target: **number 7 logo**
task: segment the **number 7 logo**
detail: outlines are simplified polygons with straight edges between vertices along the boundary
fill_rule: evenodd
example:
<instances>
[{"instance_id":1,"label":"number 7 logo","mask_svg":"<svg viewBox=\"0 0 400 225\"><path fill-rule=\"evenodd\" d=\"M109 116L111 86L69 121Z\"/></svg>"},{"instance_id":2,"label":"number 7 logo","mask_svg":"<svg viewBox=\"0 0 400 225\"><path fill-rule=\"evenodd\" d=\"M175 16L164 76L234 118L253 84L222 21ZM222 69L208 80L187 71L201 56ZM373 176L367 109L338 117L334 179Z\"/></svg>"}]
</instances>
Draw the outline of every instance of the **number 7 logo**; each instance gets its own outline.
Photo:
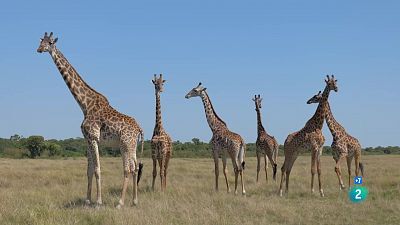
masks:
<instances>
[{"instance_id":1,"label":"number 7 logo","mask_svg":"<svg viewBox=\"0 0 400 225\"><path fill-rule=\"evenodd\" d=\"M355 177L354 180L354 184L357 185L362 185L363 181L361 176L357 176L359 177Z\"/></svg>"}]
</instances>

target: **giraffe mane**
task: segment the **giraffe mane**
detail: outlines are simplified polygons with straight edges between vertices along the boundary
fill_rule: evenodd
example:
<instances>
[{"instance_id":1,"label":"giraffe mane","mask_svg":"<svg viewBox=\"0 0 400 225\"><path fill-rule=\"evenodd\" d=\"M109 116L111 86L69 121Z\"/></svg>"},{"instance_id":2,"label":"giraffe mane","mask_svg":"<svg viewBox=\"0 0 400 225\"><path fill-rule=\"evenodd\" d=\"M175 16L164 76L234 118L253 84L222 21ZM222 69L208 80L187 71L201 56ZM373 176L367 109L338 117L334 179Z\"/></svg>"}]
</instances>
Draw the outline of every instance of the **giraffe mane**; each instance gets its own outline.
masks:
<instances>
[{"instance_id":1,"label":"giraffe mane","mask_svg":"<svg viewBox=\"0 0 400 225\"><path fill-rule=\"evenodd\" d=\"M212 103L211 104L211 100L210 97L209 97L207 92L205 91L204 91L206 95L209 100L211 107L212 110L216 118L222 123L226 126L227 126L225 122L221 119L215 111L215 110Z\"/></svg>"}]
</instances>

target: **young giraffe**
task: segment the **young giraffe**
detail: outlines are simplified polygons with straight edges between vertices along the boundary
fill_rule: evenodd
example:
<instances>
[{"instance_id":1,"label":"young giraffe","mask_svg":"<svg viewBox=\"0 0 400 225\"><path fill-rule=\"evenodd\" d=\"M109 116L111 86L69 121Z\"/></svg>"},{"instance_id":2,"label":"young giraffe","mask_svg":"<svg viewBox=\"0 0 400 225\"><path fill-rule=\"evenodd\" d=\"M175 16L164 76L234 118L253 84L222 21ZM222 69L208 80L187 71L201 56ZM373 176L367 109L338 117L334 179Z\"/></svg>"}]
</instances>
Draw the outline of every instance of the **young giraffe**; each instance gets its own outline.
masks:
<instances>
[{"instance_id":1,"label":"young giraffe","mask_svg":"<svg viewBox=\"0 0 400 225\"><path fill-rule=\"evenodd\" d=\"M220 155L222 158L223 168L223 172L227 188L227 192L230 192L230 189L227 177L227 171L226 164L227 160L226 153L228 153L231 158L235 174L235 194L237 194L238 176L240 173L242 189L242 194L245 195L245 190L243 178L243 171L245 167L245 150L246 146L244 141L241 136L237 134L232 132L228 129L226 124L216 113L213 107L205 88L201 86L201 82L199 85L192 89L185 97L187 99L198 96L202 99L205 111L206 116L209 126L212 130L213 134L212 138L210 142L212 149L212 154L214 159L215 167L215 188L218 192L218 178L219 174L218 159Z\"/></svg>"},{"instance_id":2,"label":"young giraffe","mask_svg":"<svg viewBox=\"0 0 400 225\"><path fill-rule=\"evenodd\" d=\"M311 164L311 191L314 192L314 177L316 172L318 172L319 189L321 197L324 197L324 193L322 188L321 173L320 155L322 154L322 150L325 139L322 133L323 124L326 110L323 104L319 104L315 113L311 119L306 123L305 127L298 131L289 135L286 140L284 146L285 159L282 168L281 180L279 192L281 197L283 194L282 188L284 179L284 173L286 176L286 193L288 193L289 187L289 178L291 170L300 150L305 149L310 149L312 157ZM326 86L322 95L323 99L328 99L331 90L337 91L336 83L335 80L328 77L328 80L325 80ZM311 103L307 102L309 104Z\"/></svg>"},{"instance_id":3,"label":"young giraffe","mask_svg":"<svg viewBox=\"0 0 400 225\"><path fill-rule=\"evenodd\" d=\"M264 168L265 172L266 180L268 182L267 170L268 166L268 162L267 157L273 166L273 179L276 180L278 150L279 146L275 138L267 133L264 128L262 124L261 115L260 109L262 108L262 99L259 94L254 96L253 100L255 104L257 115L257 128L258 134L256 144L257 168L257 177L256 181L258 182L259 178L260 166L261 157L263 157L265 164Z\"/></svg>"},{"instance_id":4,"label":"young giraffe","mask_svg":"<svg viewBox=\"0 0 400 225\"><path fill-rule=\"evenodd\" d=\"M361 174L364 175L364 168L361 162L361 146L358 140L347 133L343 127L336 121L333 115L328 101L323 99L322 94L317 94L309 101L312 103L319 103L323 102L327 110L326 112L325 119L328 126L333 137L333 141L331 146L332 150L332 154L334 159L336 163L335 170L338 178L340 189L343 190L345 189L341 175L340 161L345 157L347 161L348 174L348 178L349 188L351 185L351 163L354 156L355 160L355 172L356 176L359 176L359 170L361 170Z\"/></svg>"},{"instance_id":5,"label":"young giraffe","mask_svg":"<svg viewBox=\"0 0 400 225\"><path fill-rule=\"evenodd\" d=\"M122 192L118 207L123 206L128 182L129 174L132 174L133 180L133 204L137 205L137 187L138 173L142 166L138 165L136 155L137 142L140 135L143 152L143 132L138 123L132 118L120 113L110 106L107 98L90 87L80 76L73 67L63 55L56 47L57 38L52 38L53 32L48 36L46 32L40 43L37 52L41 53L45 52L49 52L69 89L82 110L84 115L84 119L82 123L81 128L83 135L87 141L89 146L87 153L88 164L87 169L88 184L87 189L87 197L85 202L88 206L91 202L92 180L94 174L96 179L97 193L97 206L102 205L101 188L101 174L98 144L101 138L118 138L120 142L120 146L123 160L124 175Z\"/></svg>"},{"instance_id":6,"label":"young giraffe","mask_svg":"<svg viewBox=\"0 0 400 225\"><path fill-rule=\"evenodd\" d=\"M154 192L155 178L156 180L157 172L156 166L158 161L160 169L161 191L164 191L166 188L166 181L167 171L169 160L171 156L172 150L172 141L170 137L164 129L162 123L161 111L160 94L163 90L163 86L165 82L162 77L162 73L158 79L155 74L152 82L155 86L156 104L156 121L153 133L153 136L151 140L152 153L153 165L153 175L152 188Z\"/></svg>"}]
</instances>

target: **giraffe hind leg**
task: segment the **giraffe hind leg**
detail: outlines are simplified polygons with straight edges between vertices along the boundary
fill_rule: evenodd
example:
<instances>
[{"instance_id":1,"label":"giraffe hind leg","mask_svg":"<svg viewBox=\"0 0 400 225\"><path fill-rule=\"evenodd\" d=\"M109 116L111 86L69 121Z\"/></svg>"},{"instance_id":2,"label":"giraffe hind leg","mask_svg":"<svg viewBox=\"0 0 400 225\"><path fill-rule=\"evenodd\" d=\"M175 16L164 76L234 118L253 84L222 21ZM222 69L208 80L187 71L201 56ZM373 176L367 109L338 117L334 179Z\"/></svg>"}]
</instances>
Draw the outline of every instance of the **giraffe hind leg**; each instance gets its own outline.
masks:
<instances>
[{"instance_id":1,"label":"giraffe hind leg","mask_svg":"<svg viewBox=\"0 0 400 225\"><path fill-rule=\"evenodd\" d=\"M94 172L94 163L91 149L89 148L87 151L87 159L88 163L87 168L87 177L88 181L87 190L87 197L85 203L86 205L90 205L91 203L91 198L92 184Z\"/></svg>"}]
</instances>

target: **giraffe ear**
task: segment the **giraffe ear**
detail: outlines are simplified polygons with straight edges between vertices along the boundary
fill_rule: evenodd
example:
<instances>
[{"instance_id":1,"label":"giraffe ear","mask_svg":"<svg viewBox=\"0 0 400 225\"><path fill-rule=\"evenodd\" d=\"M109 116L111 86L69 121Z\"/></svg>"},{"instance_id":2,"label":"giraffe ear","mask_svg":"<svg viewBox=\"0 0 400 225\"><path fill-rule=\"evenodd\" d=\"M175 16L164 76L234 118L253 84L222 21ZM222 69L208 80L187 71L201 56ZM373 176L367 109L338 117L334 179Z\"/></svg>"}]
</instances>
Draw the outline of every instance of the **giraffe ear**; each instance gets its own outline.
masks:
<instances>
[{"instance_id":1,"label":"giraffe ear","mask_svg":"<svg viewBox=\"0 0 400 225\"><path fill-rule=\"evenodd\" d=\"M254 101L256 101L256 99L254 98L251 99Z\"/></svg>"},{"instance_id":2,"label":"giraffe ear","mask_svg":"<svg viewBox=\"0 0 400 225\"><path fill-rule=\"evenodd\" d=\"M165 80L161 81L164 83L167 81Z\"/></svg>"},{"instance_id":3,"label":"giraffe ear","mask_svg":"<svg viewBox=\"0 0 400 225\"><path fill-rule=\"evenodd\" d=\"M153 80L151 80L154 85L155 83L155 81Z\"/></svg>"},{"instance_id":4,"label":"giraffe ear","mask_svg":"<svg viewBox=\"0 0 400 225\"><path fill-rule=\"evenodd\" d=\"M207 90L207 88L205 88L201 91L203 91Z\"/></svg>"},{"instance_id":5,"label":"giraffe ear","mask_svg":"<svg viewBox=\"0 0 400 225\"><path fill-rule=\"evenodd\" d=\"M53 43L56 43L58 41L58 37L56 38L55 38Z\"/></svg>"}]
</instances>

